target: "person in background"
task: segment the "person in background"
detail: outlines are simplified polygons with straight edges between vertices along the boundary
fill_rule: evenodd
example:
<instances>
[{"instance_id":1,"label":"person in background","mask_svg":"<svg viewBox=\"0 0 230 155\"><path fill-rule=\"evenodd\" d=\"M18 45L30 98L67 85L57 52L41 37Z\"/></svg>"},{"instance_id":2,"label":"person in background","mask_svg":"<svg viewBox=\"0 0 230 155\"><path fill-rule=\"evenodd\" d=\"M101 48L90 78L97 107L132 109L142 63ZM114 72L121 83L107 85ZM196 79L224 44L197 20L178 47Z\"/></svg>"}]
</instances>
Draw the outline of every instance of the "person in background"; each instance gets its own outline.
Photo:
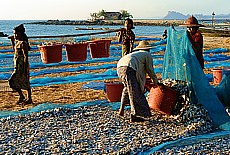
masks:
<instances>
[{"instance_id":1,"label":"person in background","mask_svg":"<svg viewBox=\"0 0 230 155\"><path fill-rule=\"evenodd\" d=\"M191 16L186 20L185 24L179 26L186 26L187 28L187 34L190 41L195 54L198 61L202 69L204 69L204 65L203 50L203 37L201 33L199 32L198 31L199 27L204 27L204 25L198 23L198 21L194 16ZM190 97L190 102L195 104L198 103L198 100L196 96L192 86L191 85L191 90L189 95ZM192 85L192 83L189 84Z\"/></svg>"},{"instance_id":2,"label":"person in background","mask_svg":"<svg viewBox=\"0 0 230 155\"><path fill-rule=\"evenodd\" d=\"M132 52L133 48L133 46L135 39L135 35L133 31L131 30L134 29L133 24L133 20L129 18L128 18L126 19L124 24L125 28L123 28L119 31L118 36L118 41L119 43L122 42L122 57Z\"/></svg>"},{"instance_id":3,"label":"person in background","mask_svg":"<svg viewBox=\"0 0 230 155\"><path fill-rule=\"evenodd\" d=\"M185 21L187 22L183 25L180 26L187 26L187 28L188 36L192 45L193 49L200 64L202 68L203 69L204 69L204 65L203 50L203 37L201 33L199 32L198 31L199 27L204 27L204 25L200 24L198 24L198 20L193 16L191 16Z\"/></svg>"},{"instance_id":4,"label":"person in background","mask_svg":"<svg viewBox=\"0 0 230 155\"><path fill-rule=\"evenodd\" d=\"M164 30L163 34L162 35L163 39L166 39L167 37L167 30Z\"/></svg>"},{"instance_id":5,"label":"person in background","mask_svg":"<svg viewBox=\"0 0 230 155\"><path fill-rule=\"evenodd\" d=\"M148 103L144 94L144 87L146 80L146 75L147 73L152 80L152 81L155 86L157 86L158 81L156 76L154 72L152 55L150 53L150 49L152 48L148 42L144 41L140 41L139 45L133 50L135 51L124 56L118 61L117 66L117 71L119 79L121 80L124 85L124 86L121 99L121 103L118 115L123 116L124 116L124 106L130 104L131 106L131 112L130 121L133 122L141 122L145 119L141 117L147 117L151 116L151 114L150 109Z\"/></svg>"},{"instance_id":6,"label":"person in background","mask_svg":"<svg viewBox=\"0 0 230 155\"><path fill-rule=\"evenodd\" d=\"M14 71L9 79L9 84L11 88L17 92L18 92L19 96L20 96L18 102L17 100L17 104L24 103L28 104L32 103L31 90L29 78L29 67L28 56L28 52L30 49L29 43L28 42L28 38L26 34L25 33L25 29L23 24L20 25L15 27L14 30L14 36L10 37L14 51ZM26 100L23 94L22 89L27 90L27 98Z\"/></svg>"}]
</instances>

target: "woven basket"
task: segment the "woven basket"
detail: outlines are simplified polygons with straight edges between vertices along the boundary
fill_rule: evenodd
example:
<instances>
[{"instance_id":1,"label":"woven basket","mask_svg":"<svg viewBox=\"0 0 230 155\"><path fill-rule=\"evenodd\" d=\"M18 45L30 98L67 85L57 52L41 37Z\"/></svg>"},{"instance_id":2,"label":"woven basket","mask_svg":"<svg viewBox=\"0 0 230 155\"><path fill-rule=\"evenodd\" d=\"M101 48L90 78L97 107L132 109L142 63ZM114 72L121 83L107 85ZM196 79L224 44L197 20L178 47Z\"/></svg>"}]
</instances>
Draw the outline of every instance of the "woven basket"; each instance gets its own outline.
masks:
<instances>
[{"instance_id":1,"label":"woven basket","mask_svg":"<svg viewBox=\"0 0 230 155\"><path fill-rule=\"evenodd\" d=\"M176 91L169 87L163 85L163 86L152 87L150 90L148 102L150 109L154 109L158 111L163 114L170 115L172 111L172 110L176 104L178 97L178 95Z\"/></svg>"}]
</instances>

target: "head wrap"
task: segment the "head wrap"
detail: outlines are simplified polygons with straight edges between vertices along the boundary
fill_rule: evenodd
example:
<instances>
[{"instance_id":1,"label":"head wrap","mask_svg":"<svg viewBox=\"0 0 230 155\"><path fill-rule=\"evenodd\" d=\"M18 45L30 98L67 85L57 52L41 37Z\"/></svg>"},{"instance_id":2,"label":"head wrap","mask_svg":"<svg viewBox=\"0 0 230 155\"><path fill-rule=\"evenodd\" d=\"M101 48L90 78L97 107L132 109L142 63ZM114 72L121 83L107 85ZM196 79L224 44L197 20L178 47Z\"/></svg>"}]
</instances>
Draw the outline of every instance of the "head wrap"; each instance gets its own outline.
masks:
<instances>
[{"instance_id":1,"label":"head wrap","mask_svg":"<svg viewBox=\"0 0 230 155\"><path fill-rule=\"evenodd\" d=\"M23 24L21 24L15 27L14 28L14 29L16 32L25 33L25 29Z\"/></svg>"},{"instance_id":2,"label":"head wrap","mask_svg":"<svg viewBox=\"0 0 230 155\"><path fill-rule=\"evenodd\" d=\"M30 45L29 44L27 35L25 33L25 28L23 24L21 24L19 25L15 27L14 26L14 30L17 32L20 32L21 34L20 40L25 41L27 42L28 46L28 50L30 50Z\"/></svg>"},{"instance_id":3,"label":"head wrap","mask_svg":"<svg viewBox=\"0 0 230 155\"><path fill-rule=\"evenodd\" d=\"M131 29L132 29L136 28L134 26L133 20L129 18L128 18L124 21L128 21L129 24L131 24Z\"/></svg>"}]
</instances>

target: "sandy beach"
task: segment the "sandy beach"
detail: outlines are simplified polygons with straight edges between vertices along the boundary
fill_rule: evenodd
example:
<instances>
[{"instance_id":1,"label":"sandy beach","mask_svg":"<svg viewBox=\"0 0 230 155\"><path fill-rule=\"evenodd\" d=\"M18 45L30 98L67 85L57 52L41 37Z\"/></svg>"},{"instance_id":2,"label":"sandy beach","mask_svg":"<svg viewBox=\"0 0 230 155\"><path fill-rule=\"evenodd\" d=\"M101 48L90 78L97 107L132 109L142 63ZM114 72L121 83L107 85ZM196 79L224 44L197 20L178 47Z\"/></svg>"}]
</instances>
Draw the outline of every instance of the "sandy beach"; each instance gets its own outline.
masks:
<instances>
[{"instance_id":1,"label":"sandy beach","mask_svg":"<svg viewBox=\"0 0 230 155\"><path fill-rule=\"evenodd\" d=\"M20 110L30 108L36 105L47 102L58 103L68 103L72 104L78 102L95 100L99 99L100 100L106 99L106 94L104 91L100 90L83 90L82 91L81 86L86 83L82 82L84 83L76 83L57 85L48 86L42 87L38 87L32 88L32 95L34 104L32 105L23 105L25 106L17 105L15 104L18 99L17 93L4 91L0 94L0 102L2 103L0 106L0 110ZM217 48L228 48L229 52L223 54L230 55L230 39L229 37L209 37L208 34L203 34L204 36L204 50L212 49ZM67 73L60 73L48 75L45 76L49 76L52 77L59 76L64 77L66 76L78 74L79 73L71 73L65 72ZM68 65L64 66L60 66L65 68L72 67L76 67L80 65ZM204 69L205 74L213 72L209 69ZM103 63L96 63L94 64L90 64L93 65L99 65ZM93 71L96 72L102 72L106 70L99 70L97 71ZM108 62L116 65L116 61L112 62ZM159 79L162 75L158 75ZM35 69L36 72L40 69ZM55 67L53 68L57 68L59 67ZM11 47L6 47L9 48ZM158 52L161 53L163 52ZM33 78L32 76L31 79Z\"/></svg>"},{"instance_id":2,"label":"sandy beach","mask_svg":"<svg viewBox=\"0 0 230 155\"><path fill-rule=\"evenodd\" d=\"M25 153L64 154L136 154L147 150L169 141L177 140L197 135L207 134L216 130L205 109L197 105L195 106L188 104L184 107L185 114L188 109L194 112L191 117L187 117L183 119L182 115L177 115L169 116L163 115L155 111L151 111L153 116L143 123L130 123L129 120L130 109L127 110L124 118L117 117L117 110L113 110L110 106L100 106L96 105L71 109L58 108L37 113L32 113L27 116L20 115L8 118L1 118L0 121L1 126L0 131L0 154ZM44 103L65 104L73 104L81 102L88 102L98 100L107 100L107 96L104 90L82 89L82 85L88 82L79 82L77 83L63 84L39 87L32 88L32 92L33 104L25 105L16 105L19 96L14 92L10 91L7 88L0 93L0 111L20 111L35 107ZM198 154L202 151L202 154L212 154L214 149L214 154L229 154L230 146L230 134L229 133L224 136L215 136L205 141L198 141L193 144L188 144L186 146L168 148L156 151L154 154ZM230 37L211 37L207 34L204 34L204 50L219 48L227 48L229 51L225 55L230 55ZM66 72L64 73L54 73L45 76L53 77L63 77L77 74L82 72ZM82 64L77 65L71 65L61 66L62 68L77 67ZM204 69L205 74L212 73L212 69ZM105 69L92 71L98 73L107 71ZM89 65L96 66L104 63L98 62ZM43 70L43 68L32 70L35 71ZM116 64L117 60L109 63ZM156 75L161 79L161 74ZM163 54L162 50L157 54ZM3 81L1 86L3 87L5 83ZM50 68L60 68L58 66ZM197 112L193 109L199 109ZM102 81L94 81L97 82L104 82Z\"/></svg>"}]
</instances>

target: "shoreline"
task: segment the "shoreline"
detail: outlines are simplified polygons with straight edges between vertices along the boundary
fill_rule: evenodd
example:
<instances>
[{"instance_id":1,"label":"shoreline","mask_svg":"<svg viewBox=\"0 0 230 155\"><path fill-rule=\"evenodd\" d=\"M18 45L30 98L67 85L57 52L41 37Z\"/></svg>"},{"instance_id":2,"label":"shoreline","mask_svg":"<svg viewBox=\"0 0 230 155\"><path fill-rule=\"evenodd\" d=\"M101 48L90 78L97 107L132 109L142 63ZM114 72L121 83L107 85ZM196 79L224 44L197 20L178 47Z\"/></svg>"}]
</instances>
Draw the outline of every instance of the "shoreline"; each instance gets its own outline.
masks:
<instances>
[{"instance_id":1,"label":"shoreline","mask_svg":"<svg viewBox=\"0 0 230 155\"><path fill-rule=\"evenodd\" d=\"M124 20L101 20L103 19L97 20L60 20L56 19L58 20L52 20L40 21L30 22L25 24L33 24L50 25L122 25L123 27L124 23ZM132 19L134 24L134 26L175 26L183 25L185 23L186 19ZM229 24L223 23L214 23L214 28L217 27L223 27L223 29L229 29ZM213 26L211 22L211 20L200 20L202 21L198 21L207 27L211 27Z\"/></svg>"},{"instance_id":2,"label":"shoreline","mask_svg":"<svg viewBox=\"0 0 230 155\"><path fill-rule=\"evenodd\" d=\"M124 20L94 20L96 21L88 20L81 20L83 21L75 20L48 20L46 21L42 21L26 23L27 24L32 24L49 25L111 25L109 26L114 25L124 25ZM133 19L134 25L137 26L172 26L170 25L178 26L184 23L185 20L173 20L155 19Z\"/></svg>"},{"instance_id":3,"label":"shoreline","mask_svg":"<svg viewBox=\"0 0 230 155\"><path fill-rule=\"evenodd\" d=\"M88 20L81 20L83 21L75 20L48 20L46 21L41 21L26 23L24 24L28 24L47 25L69 25L82 26L86 26L86 28L79 28L77 27L74 29L79 30L93 30L95 29L87 26L94 26L92 25L99 26L122 26L124 25L124 21L122 20L94 20L96 21ZM167 26L165 27L173 26L179 26L184 24L185 22L185 20L174 20L156 19L133 19L134 26ZM209 35L209 36L228 37L230 37L230 26L223 25L219 24L216 24L213 28L211 24L205 23L202 22L203 25L205 25L205 27L202 27L198 30L202 33L205 33ZM102 30L108 30L110 29L100 28ZM95 28L96 31L99 28Z\"/></svg>"}]
</instances>

